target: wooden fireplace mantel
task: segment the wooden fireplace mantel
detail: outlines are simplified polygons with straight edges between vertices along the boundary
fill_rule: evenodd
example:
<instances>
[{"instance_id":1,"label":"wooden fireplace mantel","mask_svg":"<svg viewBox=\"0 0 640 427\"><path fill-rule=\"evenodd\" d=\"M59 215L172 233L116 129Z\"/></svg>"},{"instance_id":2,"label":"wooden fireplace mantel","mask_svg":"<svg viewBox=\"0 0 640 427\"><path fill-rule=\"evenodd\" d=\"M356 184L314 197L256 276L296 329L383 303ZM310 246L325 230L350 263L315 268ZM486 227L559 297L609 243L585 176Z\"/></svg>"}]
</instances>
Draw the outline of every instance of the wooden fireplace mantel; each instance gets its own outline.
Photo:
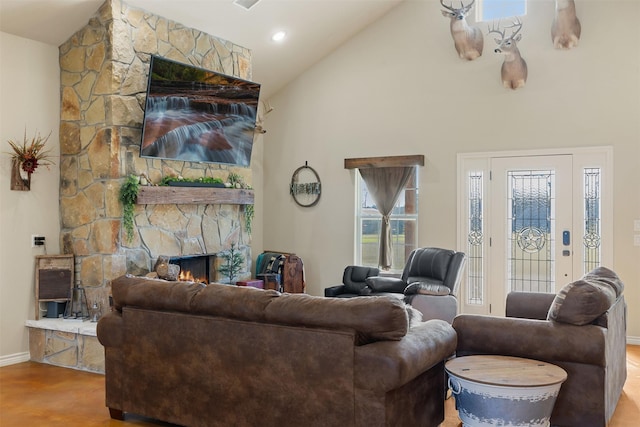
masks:
<instances>
[{"instance_id":1,"label":"wooden fireplace mantel","mask_svg":"<svg viewBox=\"0 0 640 427\"><path fill-rule=\"evenodd\" d=\"M156 186L140 186L137 198L137 204L234 204L245 205L254 203L254 190L229 188L201 187Z\"/></svg>"}]
</instances>

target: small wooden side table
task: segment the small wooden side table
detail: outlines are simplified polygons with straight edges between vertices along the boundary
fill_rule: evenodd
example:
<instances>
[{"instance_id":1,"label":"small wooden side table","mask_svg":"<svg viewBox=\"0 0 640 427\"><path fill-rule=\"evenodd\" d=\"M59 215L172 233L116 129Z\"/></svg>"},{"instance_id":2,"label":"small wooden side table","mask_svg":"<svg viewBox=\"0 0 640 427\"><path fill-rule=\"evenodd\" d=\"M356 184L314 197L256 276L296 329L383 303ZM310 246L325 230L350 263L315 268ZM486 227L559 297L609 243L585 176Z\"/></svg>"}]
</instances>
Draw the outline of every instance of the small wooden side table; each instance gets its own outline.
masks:
<instances>
[{"instance_id":1,"label":"small wooden side table","mask_svg":"<svg viewBox=\"0 0 640 427\"><path fill-rule=\"evenodd\" d=\"M567 378L566 372L560 367L544 362L530 359L493 355L475 355L453 358L446 363L445 368L449 376L449 385L455 398L459 416L464 427L508 426L547 427L561 385Z\"/></svg>"}]
</instances>

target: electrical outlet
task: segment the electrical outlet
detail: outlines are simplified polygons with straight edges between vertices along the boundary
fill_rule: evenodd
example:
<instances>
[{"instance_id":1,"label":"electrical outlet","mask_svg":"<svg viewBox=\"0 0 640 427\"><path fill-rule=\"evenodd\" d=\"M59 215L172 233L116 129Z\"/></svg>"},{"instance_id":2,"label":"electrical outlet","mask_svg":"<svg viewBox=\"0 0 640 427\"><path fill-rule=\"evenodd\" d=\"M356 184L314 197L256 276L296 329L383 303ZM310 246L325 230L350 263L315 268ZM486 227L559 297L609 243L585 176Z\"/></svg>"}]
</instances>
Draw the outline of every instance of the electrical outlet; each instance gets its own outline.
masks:
<instances>
[{"instance_id":1,"label":"electrical outlet","mask_svg":"<svg viewBox=\"0 0 640 427\"><path fill-rule=\"evenodd\" d=\"M45 238L44 236L36 235L31 235L31 247L42 246L45 244Z\"/></svg>"}]
</instances>

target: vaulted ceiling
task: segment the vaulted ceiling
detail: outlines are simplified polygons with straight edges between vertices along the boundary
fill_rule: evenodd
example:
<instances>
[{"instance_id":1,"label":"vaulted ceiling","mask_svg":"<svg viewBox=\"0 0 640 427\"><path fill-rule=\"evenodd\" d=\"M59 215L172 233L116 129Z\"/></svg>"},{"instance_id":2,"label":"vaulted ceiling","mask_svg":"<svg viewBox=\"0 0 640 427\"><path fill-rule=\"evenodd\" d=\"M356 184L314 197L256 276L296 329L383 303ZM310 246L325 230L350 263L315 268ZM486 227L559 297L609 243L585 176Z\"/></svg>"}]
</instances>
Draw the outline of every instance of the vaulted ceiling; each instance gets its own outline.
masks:
<instances>
[{"instance_id":1,"label":"vaulted ceiling","mask_svg":"<svg viewBox=\"0 0 640 427\"><path fill-rule=\"evenodd\" d=\"M126 0L125 3L229 41L252 50L253 60L253 73L252 80L262 84L262 97L266 99L326 55L367 26L381 17L404 0L260 0L248 10L235 4L233 0ZM105 0L0 0L0 31L52 45L59 46L86 23ZM270 37L277 31L285 31L288 36L281 42L273 42Z\"/></svg>"}]
</instances>

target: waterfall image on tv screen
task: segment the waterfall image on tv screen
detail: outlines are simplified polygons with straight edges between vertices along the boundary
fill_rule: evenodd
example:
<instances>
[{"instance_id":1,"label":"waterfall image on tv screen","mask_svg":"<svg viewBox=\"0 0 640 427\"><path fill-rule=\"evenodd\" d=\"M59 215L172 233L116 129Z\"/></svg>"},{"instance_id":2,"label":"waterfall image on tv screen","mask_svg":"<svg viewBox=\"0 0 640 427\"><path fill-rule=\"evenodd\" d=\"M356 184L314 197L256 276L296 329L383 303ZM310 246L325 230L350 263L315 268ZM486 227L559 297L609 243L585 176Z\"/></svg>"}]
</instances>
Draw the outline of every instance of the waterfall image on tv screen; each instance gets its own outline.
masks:
<instances>
[{"instance_id":1,"label":"waterfall image on tv screen","mask_svg":"<svg viewBox=\"0 0 640 427\"><path fill-rule=\"evenodd\" d=\"M174 160L221 163L248 167L250 163L260 88L259 84L165 59L153 56L150 67L141 146L140 156Z\"/></svg>"}]
</instances>

